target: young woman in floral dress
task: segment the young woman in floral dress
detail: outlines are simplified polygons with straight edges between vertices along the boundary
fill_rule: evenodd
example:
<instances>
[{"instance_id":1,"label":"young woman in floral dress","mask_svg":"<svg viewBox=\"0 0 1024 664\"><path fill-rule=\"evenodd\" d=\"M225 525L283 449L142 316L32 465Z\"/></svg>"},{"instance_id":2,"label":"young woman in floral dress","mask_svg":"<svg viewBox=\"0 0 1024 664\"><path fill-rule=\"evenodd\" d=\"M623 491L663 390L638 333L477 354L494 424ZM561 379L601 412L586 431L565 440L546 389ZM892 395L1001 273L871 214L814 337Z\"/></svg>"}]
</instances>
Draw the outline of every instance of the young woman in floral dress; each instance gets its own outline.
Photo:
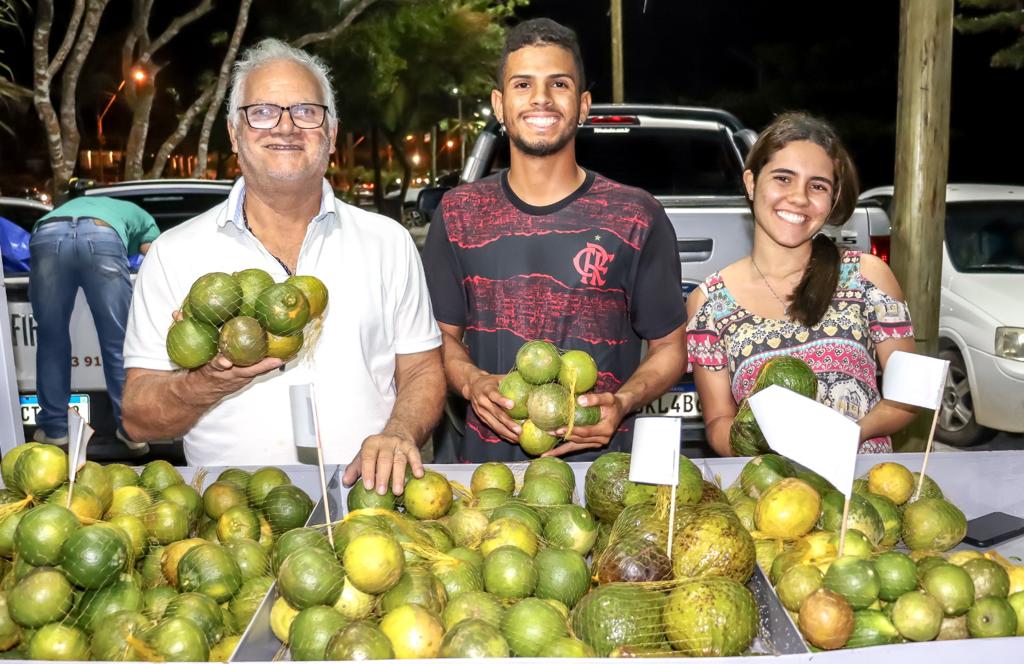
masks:
<instances>
[{"instance_id":1,"label":"young woman in floral dress","mask_svg":"<svg viewBox=\"0 0 1024 664\"><path fill-rule=\"evenodd\" d=\"M876 374L894 350L915 351L910 316L898 282L887 265L874 256L851 251L841 252L821 230L826 223L837 227L848 220L856 204L859 183L852 161L832 128L822 120L797 112L779 116L761 135L746 159L744 181L754 218L754 237L752 254L708 277L689 297L688 351L702 405L709 444L721 455L731 455L729 433L740 402L750 394L762 365L774 356L790 355L807 362L819 380L818 400L857 421L861 427L861 452L891 452L890 434L904 427L913 417L913 408L882 400Z\"/></svg>"}]
</instances>

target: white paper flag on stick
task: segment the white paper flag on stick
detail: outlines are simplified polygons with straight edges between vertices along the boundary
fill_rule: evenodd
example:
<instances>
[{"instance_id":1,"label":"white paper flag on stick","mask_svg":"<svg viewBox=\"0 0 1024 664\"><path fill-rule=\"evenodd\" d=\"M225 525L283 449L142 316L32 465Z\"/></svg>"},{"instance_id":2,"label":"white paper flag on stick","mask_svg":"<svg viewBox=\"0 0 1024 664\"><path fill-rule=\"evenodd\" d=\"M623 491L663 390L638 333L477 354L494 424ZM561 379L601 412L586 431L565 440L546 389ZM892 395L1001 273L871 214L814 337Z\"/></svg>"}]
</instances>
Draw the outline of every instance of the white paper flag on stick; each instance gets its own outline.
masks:
<instances>
[{"instance_id":1,"label":"white paper flag on stick","mask_svg":"<svg viewBox=\"0 0 1024 664\"><path fill-rule=\"evenodd\" d=\"M949 361L918 354L899 351L894 351L889 357L884 371L882 392L885 399L934 410L940 408L942 395L949 366Z\"/></svg>"},{"instance_id":2,"label":"white paper flag on stick","mask_svg":"<svg viewBox=\"0 0 1024 664\"><path fill-rule=\"evenodd\" d=\"M76 477L79 469L86 461L86 452L88 443L95 431L74 409L68 408L68 433L69 437L68 452L68 477L69 481L66 506L69 510L72 503Z\"/></svg>"},{"instance_id":3,"label":"white paper flag on stick","mask_svg":"<svg viewBox=\"0 0 1024 664\"><path fill-rule=\"evenodd\" d=\"M683 419L676 417L649 416L636 418L634 425L634 433L630 463L629 480L634 482L672 486L668 519L667 556L671 561L672 555L680 455L680 444Z\"/></svg>"},{"instance_id":4,"label":"white paper flag on stick","mask_svg":"<svg viewBox=\"0 0 1024 664\"><path fill-rule=\"evenodd\" d=\"M289 390L294 440L297 447L317 448L317 433L314 418L312 387L311 383L301 385L290 385Z\"/></svg>"},{"instance_id":5,"label":"white paper flag on stick","mask_svg":"<svg viewBox=\"0 0 1024 664\"><path fill-rule=\"evenodd\" d=\"M766 441L773 450L805 466L826 478L849 499L851 495L861 428L857 424L831 408L780 386L772 385L749 397L748 401Z\"/></svg>"},{"instance_id":6,"label":"white paper flag on stick","mask_svg":"<svg viewBox=\"0 0 1024 664\"><path fill-rule=\"evenodd\" d=\"M635 418L633 441L629 474L629 480L634 482L674 486L678 484L679 446L682 418L673 417L649 416Z\"/></svg>"},{"instance_id":7,"label":"white paper flag on stick","mask_svg":"<svg viewBox=\"0 0 1024 664\"><path fill-rule=\"evenodd\" d=\"M73 483L79 468L85 463L87 446L95 431L74 409L68 408L68 426L69 442L68 446L69 482Z\"/></svg>"}]
</instances>

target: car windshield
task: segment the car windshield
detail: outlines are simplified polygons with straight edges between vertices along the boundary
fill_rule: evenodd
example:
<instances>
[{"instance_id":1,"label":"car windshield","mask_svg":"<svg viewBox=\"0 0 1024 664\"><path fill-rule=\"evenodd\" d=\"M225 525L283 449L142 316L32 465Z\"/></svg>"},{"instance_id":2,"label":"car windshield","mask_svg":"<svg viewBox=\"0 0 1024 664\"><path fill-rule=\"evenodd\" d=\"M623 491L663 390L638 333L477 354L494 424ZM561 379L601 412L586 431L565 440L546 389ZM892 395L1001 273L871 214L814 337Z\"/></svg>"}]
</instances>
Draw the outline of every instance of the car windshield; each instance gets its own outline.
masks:
<instances>
[{"instance_id":1,"label":"car windshield","mask_svg":"<svg viewBox=\"0 0 1024 664\"><path fill-rule=\"evenodd\" d=\"M580 165L620 183L640 188L655 196L667 197L718 196L744 196L741 176L743 166L728 137L723 133L672 128L653 128L632 126L596 127L587 126L579 130L576 141L576 160ZM499 140L494 169L507 168L509 161L507 140Z\"/></svg>"},{"instance_id":2,"label":"car windshield","mask_svg":"<svg viewBox=\"0 0 1024 664\"><path fill-rule=\"evenodd\" d=\"M103 191L103 195L135 203L152 215L161 231L171 228L215 206L227 198L228 190L181 193L183 192L120 192L115 190Z\"/></svg>"},{"instance_id":3,"label":"car windshield","mask_svg":"<svg viewBox=\"0 0 1024 664\"><path fill-rule=\"evenodd\" d=\"M959 272L988 272L997 273L1024 272L1024 200L1006 200L951 203L947 205L947 212L945 232L948 252L953 264Z\"/></svg>"}]
</instances>

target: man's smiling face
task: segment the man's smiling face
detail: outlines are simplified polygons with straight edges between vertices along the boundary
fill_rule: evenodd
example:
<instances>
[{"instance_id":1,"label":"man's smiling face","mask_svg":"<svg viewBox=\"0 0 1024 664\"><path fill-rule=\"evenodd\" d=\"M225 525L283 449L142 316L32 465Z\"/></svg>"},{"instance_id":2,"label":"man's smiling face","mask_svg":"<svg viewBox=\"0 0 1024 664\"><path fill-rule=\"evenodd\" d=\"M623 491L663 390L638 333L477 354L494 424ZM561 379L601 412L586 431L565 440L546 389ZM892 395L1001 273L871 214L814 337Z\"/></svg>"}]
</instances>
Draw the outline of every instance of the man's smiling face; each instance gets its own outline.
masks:
<instances>
[{"instance_id":1,"label":"man's smiling face","mask_svg":"<svg viewBox=\"0 0 1024 664\"><path fill-rule=\"evenodd\" d=\"M526 46L509 54L505 65L501 91L492 92L492 104L499 121L503 123L514 146L529 156L542 157L559 152L573 140L579 122L585 119L589 108L589 93L578 90L578 73L570 50L554 45Z\"/></svg>"},{"instance_id":2,"label":"man's smiling face","mask_svg":"<svg viewBox=\"0 0 1024 664\"><path fill-rule=\"evenodd\" d=\"M228 127L233 149L237 154L242 171L247 180L298 181L322 178L327 169L329 156L335 149L336 128L329 117L318 129L301 129L295 126L289 114L284 112L276 128L263 130L251 129L242 110L236 118L229 118ZM269 62L251 72L245 80L241 106L262 103L276 104L285 107L302 102L321 104L325 103L320 86L311 72L303 65L287 60Z\"/></svg>"}]
</instances>

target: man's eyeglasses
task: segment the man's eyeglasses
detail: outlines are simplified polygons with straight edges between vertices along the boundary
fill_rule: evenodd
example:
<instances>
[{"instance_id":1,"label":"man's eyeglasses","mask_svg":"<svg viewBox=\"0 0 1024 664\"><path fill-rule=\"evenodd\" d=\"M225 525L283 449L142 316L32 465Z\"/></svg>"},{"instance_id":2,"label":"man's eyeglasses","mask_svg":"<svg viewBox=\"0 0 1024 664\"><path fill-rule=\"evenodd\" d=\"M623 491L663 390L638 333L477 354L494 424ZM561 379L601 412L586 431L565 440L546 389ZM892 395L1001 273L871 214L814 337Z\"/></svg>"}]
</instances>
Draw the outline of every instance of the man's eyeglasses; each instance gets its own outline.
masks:
<instances>
[{"instance_id":1,"label":"man's eyeglasses","mask_svg":"<svg viewBox=\"0 0 1024 664\"><path fill-rule=\"evenodd\" d=\"M327 106L313 103L300 103L285 107L276 104L262 103L238 107L244 114L248 124L252 129L261 130L268 130L277 127L284 112L288 112L292 122L297 128L306 129L315 129L323 126L327 113Z\"/></svg>"}]
</instances>

